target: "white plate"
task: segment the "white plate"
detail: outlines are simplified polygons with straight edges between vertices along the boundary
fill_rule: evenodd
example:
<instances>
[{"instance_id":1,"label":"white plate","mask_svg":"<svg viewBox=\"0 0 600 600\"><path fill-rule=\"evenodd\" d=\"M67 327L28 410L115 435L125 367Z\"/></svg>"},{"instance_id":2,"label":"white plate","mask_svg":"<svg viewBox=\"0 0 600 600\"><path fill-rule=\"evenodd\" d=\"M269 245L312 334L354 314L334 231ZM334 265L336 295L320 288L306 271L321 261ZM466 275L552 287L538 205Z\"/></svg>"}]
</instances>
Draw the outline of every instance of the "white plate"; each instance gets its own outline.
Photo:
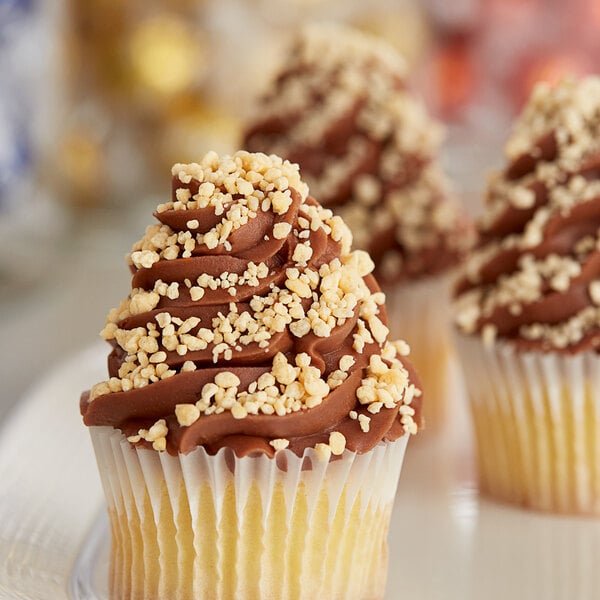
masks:
<instances>
[{"instance_id":1,"label":"white plate","mask_svg":"<svg viewBox=\"0 0 600 600\"><path fill-rule=\"evenodd\" d=\"M463 417L460 387L456 387L457 421L443 434L428 433L410 443L390 529L390 563L387 600L596 600L600 597L600 521L541 515L479 499L473 480L469 438ZM78 414L79 392L105 376L107 346L98 344L70 359L36 386L0 431L0 599L55 600L70 599L106 600L108 536L101 489L89 438Z\"/></svg>"}]
</instances>

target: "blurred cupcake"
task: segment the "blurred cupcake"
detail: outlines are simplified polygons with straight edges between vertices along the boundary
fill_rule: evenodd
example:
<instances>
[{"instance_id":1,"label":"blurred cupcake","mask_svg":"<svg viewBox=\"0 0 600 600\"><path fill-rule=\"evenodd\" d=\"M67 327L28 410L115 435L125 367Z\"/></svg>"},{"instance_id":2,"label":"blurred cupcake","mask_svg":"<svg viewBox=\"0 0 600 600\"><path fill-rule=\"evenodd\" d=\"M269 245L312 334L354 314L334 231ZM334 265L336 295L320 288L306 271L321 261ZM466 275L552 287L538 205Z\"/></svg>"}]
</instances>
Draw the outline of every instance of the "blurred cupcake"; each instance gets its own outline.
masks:
<instances>
[{"instance_id":1,"label":"blurred cupcake","mask_svg":"<svg viewBox=\"0 0 600 600\"><path fill-rule=\"evenodd\" d=\"M461 333L459 342L470 396L479 453L479 467L482 489L495 497L537 509L561 512L600 514L600 362L598 356L600 334L600 78L594 77L577 82L568 80L555 87L537 86L506 144L507 169L493 175L488 185L486 212L480 224L480 242L469 259L457 288L456 321Z\"/></svg>"},{"instance_id":2,"label":"blurred cupcake","mask_svg":"<svg viewBox=\"0 0 600 600\"><path fill-rule=\"evenodd\" d=\"M411 347L411 358L427 391L426 423L442 422L450 345L448 272L461 258L471 242L471 228L436 159L442 136L442 128L428 116L424 107L405 87L406 69L400 56L380 40L343 27L318 25L306 29L293 45L271 87L258 103L257 116L247 126L243 145L251 151L273 152L299 164L311 190L323 205L341 215L351 229L357 246L368 251L375 262L375 274L386 294L392 336L400 331Z\"/></svg>"},{"instance_id":3,"label":"blurred cupcake","mask_svg":"<svg viewBox=\"0 0 600 600\"><path fill-rule=\"evenodd\" d=\"M159 224L151 225L128 257L133 275L131 294L109 314L103 336L114 346L108 360L109 378L81 396L81 410L92 437L108 505L112 535L110 597L146 599L383 598L387 567L387 529L408 436L418 430L421 394L404 357L409 348L402 342L389 342L383 296L371 274L373 263L364 251L350 251L351 235L342 220L310 198L296 166L275 156L239 152L229 158L208 153L199 164L177 164L173 169L173 197L154 212Z\"/></svg>"}]
</instances>

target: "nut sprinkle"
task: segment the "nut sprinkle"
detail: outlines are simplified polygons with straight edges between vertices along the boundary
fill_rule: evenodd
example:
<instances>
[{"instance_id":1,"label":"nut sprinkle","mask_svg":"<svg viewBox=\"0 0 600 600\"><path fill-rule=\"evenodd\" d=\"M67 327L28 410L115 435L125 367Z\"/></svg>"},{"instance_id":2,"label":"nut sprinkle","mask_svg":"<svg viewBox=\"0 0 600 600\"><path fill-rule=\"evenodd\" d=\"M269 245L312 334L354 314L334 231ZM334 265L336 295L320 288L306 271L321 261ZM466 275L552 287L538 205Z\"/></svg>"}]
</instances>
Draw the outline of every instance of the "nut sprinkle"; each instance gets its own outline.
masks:
<instances>
[{"instance_id":1,"label":"nut sprinkle","mask_svg":"<svg viewBox=\"0 0 600 600\"><path fill-rule=\"evenodd\" d=\"M319 455L368 450L381 440L382 422L386 439L418 431L420 394L405 360L406 344L388 342L384 298L372 276L373 263L365 251L351 251L351 233L342 220L310 197L296 166L275 156L240 151L229 158L209 153L198 163L173 167L173 200L159 205L155 214L158 220L133 247L128 260L133 273L131 294L109 314L102 336L114 346L109 359L109 379L95 385L81 400L86 424L117 426L127 433L130 443L151 445L157 451L186 452L201 444L214 452L224 445L232 445L240 455L261 451L269 455L288 449L300 453L307 447L320 448ZM375 434L373 424L378 417L380 421Z\"/></svg>"}]
</instances>

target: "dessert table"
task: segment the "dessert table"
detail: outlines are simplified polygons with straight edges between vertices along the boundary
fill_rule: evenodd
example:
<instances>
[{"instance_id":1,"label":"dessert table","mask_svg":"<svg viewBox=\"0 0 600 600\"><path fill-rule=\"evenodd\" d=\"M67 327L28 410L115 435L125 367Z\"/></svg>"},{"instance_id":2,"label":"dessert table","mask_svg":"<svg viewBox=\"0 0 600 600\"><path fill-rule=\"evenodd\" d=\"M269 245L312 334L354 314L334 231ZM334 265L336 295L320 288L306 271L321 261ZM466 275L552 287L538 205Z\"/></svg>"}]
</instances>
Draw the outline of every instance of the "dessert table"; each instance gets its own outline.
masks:
<instances>
[{"instance_id":1,"label":"dessert table","mask_svg":"<svg viewBox=\"0 0 600 600\"><path fill-rule=\"evenodd\" d=\"M2 260L0 266L0 329L2 337L0 420L0 600L106 599L108 532L101 489L86 428L82 426L78 411L79 392L103 377L108 346L97 338L109 308L118 304L130 284L124 256L147 222L147 203L121 211L100 209L62 218L51 239L38 236L26 241L0 234ZM390 527L389 573L386 600L409 598L424 600L597 600L600 596L600 571L596 565L600 550L600 520L539 514L480 498L477 489L468 414L458 369L449 393L453 417L443 430L425 432L410 442ZM454 152L455 172L464 170L473 150Z\"/></svg>"},{"instance_id":2,"label":"dessert table","mask_svg":"<svg viewBox=\"0 0 600 600\"><path fill-rule=\"evenodd\" d=\"M594 563L600 551L600 522L588 519L545 515L499 504L479 496L475 482L469 430L459 378L453 387L454 417L444 430L427 432L410 442L390 527L389 574L386 599L417 598L424 600L527 600L540 597L546 600L595 600L600 595L600 574ZM71 599L102 600L107 599L108 530L100 484L88 435L76 411L79 391L103 375L106 345L100 341L59 359L53 367L30 388L4 422L0 442L0 599L54 600Z\"/></svg>"}]
</instances>

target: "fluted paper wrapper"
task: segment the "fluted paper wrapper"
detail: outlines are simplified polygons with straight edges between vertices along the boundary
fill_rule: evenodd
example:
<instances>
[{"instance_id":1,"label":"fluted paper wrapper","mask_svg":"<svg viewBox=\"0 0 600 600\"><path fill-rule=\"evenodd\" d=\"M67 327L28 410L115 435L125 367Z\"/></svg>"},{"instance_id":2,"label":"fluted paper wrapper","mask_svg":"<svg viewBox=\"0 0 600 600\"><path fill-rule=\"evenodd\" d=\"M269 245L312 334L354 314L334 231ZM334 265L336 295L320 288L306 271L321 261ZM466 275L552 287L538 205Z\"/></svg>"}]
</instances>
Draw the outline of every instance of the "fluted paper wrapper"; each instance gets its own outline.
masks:
<instances>
[{"instance_id":1,"label":"fluted paper wrapper","mask_svg":"<svg viewBox=\"0 0 600 600\"><path fill-rule=\"evenodd\" d=\"M363 456L347 451L335 461L319 461L313 449L307 449L301 458L288 450L280 451L275 460L264 456L239 458L228 448L211 457L201 446L189 454L173 456L144 448L134 448L120 431L107 427L91 427L91 434L107 501L112 533L110 585L112 599L244 600L340 598L361 600L383 598L387 569L387 533L389 520L408 437L379 445Z\"/></svg>"},{"instance_id":2,"label":"fluted paper wrapper","mask_svg":"<svg viewBox=\"0 0 600 600\"><path fill-rule=\"evenodd\" d=\"M427 429L439 428L447 422L448 412L448 393L450 385L450 362L454 356L450 319L450 290L451 280L449 276L439 276L424 279L420 281L408 281L398 285L385 288L386 302L390 332L390 339L404 339L410 346L410 360L421 380L423 390L427 400L423 406L423 413Z\"/></svg>"},{"instance_id":3,"label":"fluted paper wrapper","mask_svg":"<svg viewBox=\"0 0 600 600\"><path fill-rule=\"evenodd\" d=\"M469 395L477 445L481 489L499 499L541 510L565 513L600 515L600 357L590 352L575 355L535 352L516 352L510 344L501 342L489 348L477 337L456 336Z\"/></svg>"}]
</instances>

